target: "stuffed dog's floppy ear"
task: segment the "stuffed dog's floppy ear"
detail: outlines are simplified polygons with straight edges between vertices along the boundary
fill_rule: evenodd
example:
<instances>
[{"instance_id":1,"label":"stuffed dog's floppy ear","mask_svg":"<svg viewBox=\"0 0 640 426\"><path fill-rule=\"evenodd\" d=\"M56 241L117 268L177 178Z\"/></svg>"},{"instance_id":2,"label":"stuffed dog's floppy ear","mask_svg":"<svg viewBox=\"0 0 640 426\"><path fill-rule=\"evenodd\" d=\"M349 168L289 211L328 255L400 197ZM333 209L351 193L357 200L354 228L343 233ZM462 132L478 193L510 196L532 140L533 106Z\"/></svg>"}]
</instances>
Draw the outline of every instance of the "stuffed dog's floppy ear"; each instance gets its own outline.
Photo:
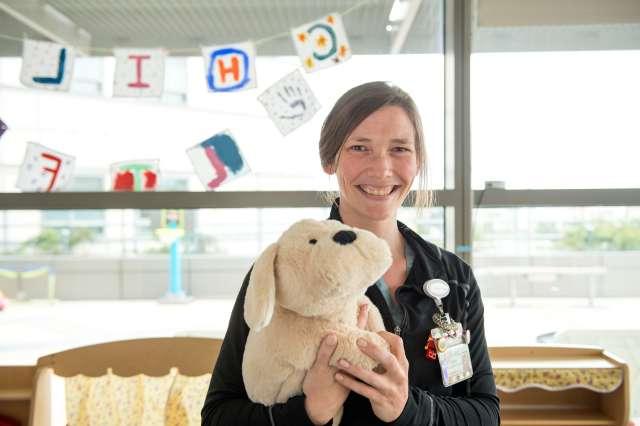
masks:
<instances>
[{"instance_id":1,"label":"stuffed dog's floppy ear","mask_svg":"<svg viewBox=\"0 0 640 426\"><path fill-rule=\"evenodd\" d=\"M275 260L278 246L276 242L267 247L254 264L249 283L246 293L244 307L244 318L251 330L258 331L268 325L271 320L275 306Z\"/></svg>"}]
</instances>

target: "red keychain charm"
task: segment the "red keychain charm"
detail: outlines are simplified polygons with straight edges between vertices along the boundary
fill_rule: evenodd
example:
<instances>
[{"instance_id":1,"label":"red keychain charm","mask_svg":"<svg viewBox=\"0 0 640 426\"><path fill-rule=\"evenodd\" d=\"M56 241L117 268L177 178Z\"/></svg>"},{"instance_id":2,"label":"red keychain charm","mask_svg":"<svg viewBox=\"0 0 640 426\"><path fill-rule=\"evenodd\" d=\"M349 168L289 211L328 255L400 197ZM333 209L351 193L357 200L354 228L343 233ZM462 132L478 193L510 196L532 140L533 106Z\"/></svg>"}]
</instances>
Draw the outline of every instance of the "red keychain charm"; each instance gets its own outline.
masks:
<instances>
[{"instance_id":1,"label":"red keychain charm","mask_svg":"<svg viewBox=\"0 0 640 426\"><path fill-rule=\"evenodd\" d=\"M426 358L433 360L435 360L437 356L435 342L433 338L434 337L429 336L427 342L425 346L425 354Z\"/></svg>"}]
</instances>

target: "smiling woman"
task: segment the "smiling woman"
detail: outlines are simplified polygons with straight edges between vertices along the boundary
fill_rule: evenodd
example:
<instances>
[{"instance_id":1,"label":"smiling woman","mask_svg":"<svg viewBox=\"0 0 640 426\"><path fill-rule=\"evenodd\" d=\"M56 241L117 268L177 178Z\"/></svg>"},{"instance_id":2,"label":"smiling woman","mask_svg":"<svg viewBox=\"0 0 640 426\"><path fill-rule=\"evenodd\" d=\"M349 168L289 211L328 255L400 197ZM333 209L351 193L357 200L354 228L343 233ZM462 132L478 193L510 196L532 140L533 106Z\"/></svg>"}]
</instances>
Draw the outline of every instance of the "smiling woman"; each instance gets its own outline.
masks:
<instances>
[{"instance_id":1,"label":"smiling woman","mask_svg":"<svg viewBox=\"0 0 640 426\"><path fill-rule=\"evenodd\" d=\"M472 424L495 425L499 424L499 405L484 333L483 307L479 289L470 267L455 255L425 240L396 218L416 176L424 176L426 154L421 123L415 104L406 92L385 82L370 82L349 90L338 100L323 124L319 146L321 163L325 173L337 175L340 197L334 200L329 218L372 232L389 244L392 265L366 291L366 295L380 312L386 330L378 333L386 345L368 338L357 339L358 349L380 367L370 371L340 358L339 369L329 363L338 347L339 331L332 328L317 347L305 347L315 355L315 362L305 371L301 394L290 397L284 402L266 406L249 399L243 378L243 363L249 330L257 332L246 320L249 283L262 275L258 264L247 274L236 301L202 412L202 425L272 425L277 424L322 425L341 417L340 425L435 425ZM423 284L436 279L449 288L449 296L437 301L423 291ZM364 328L369 320L365 304L352 311L350 321ZM317 285L314 277L306 275L300 285ZM416 202L425 203L424 178ZM338 278L342 287L350 280L342 269ZM291 256L280 256L280 262L297 263ZM346 233L333 241L339 245L347 241ZM273 357L273 353L261 353L262 357ZM433 340L426 340L430 329Z\"/></svg>"}]
</instances>

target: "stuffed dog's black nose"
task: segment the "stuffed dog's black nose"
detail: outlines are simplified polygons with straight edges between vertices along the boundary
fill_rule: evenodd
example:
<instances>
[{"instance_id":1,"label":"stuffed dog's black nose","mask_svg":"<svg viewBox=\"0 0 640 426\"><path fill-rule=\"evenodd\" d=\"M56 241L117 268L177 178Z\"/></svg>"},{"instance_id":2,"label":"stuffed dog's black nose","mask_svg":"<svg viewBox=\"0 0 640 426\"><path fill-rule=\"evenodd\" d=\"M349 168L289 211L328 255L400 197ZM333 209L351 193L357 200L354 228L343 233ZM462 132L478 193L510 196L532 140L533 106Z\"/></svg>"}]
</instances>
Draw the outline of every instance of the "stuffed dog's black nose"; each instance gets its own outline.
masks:
<instances>
[{"instance_id":1,"label":"stuffed dog's black nose","mask_svg":"<svg viewBox=\"0 0 640 426\"><path fill-rule=\"evenodd\" d=\"M342 245L350 244L351 243L356 240L357 236L355 232L351 231L343 230L334 234L333 239L336 242Z\"/></svg>"}]
</instances>

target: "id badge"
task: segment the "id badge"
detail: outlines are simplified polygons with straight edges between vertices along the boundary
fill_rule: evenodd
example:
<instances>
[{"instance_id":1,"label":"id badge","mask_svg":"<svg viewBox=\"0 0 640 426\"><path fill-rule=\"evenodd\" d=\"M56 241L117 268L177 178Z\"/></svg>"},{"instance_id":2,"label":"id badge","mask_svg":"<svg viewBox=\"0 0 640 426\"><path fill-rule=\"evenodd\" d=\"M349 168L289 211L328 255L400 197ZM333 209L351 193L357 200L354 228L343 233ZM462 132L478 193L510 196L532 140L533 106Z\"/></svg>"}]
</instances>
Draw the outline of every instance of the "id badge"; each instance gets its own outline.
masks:
<instances>
[{"instance_id":1,"label":"id badge","mask_svg":"<svg viewBox=\"0 0 640 426\"><path fill-rule=\"evenodd\" d=\"M434 328L431 332L437 351L437 357L439 361L442 375L443 385L448 387L472 377L473 373L472 365L468 346L469 334L464 332L460 323L456 323L455 333L445 332L440 328Z\"/></svg>"}]
</instances>

